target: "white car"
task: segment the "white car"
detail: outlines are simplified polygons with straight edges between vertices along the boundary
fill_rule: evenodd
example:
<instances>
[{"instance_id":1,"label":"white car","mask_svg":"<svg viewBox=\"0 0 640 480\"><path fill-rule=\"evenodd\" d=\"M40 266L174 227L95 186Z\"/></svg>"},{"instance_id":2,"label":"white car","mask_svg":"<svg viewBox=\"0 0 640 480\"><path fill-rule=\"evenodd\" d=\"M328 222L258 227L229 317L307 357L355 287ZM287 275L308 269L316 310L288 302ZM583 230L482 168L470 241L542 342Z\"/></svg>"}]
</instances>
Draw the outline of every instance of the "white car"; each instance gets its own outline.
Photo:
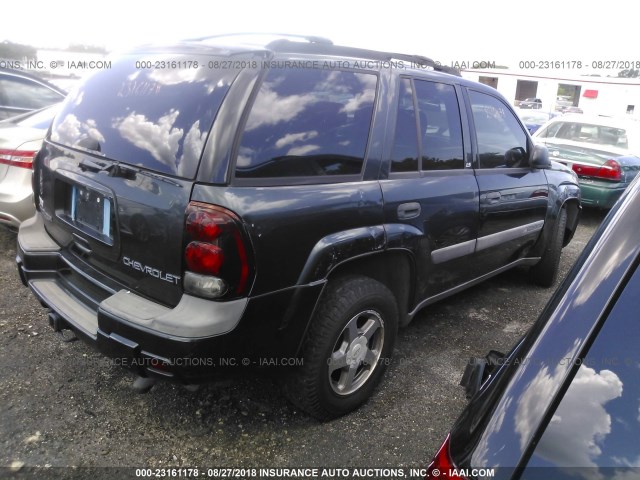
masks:
<instances>
[{"instance_id":1,"label":"white car","mask_svg":"<svg viewBox=\"0 0 640 480\"><path fill-rule=\"evenodd\" d=\"M579 114L566 114L550 120L532 135L535 142L546 144L550 158L565 164L578 175L583 205L608 209L612 207L622 193L640 170L640 124L625 118L594 116Z\"/></svg>"}]
</instances>

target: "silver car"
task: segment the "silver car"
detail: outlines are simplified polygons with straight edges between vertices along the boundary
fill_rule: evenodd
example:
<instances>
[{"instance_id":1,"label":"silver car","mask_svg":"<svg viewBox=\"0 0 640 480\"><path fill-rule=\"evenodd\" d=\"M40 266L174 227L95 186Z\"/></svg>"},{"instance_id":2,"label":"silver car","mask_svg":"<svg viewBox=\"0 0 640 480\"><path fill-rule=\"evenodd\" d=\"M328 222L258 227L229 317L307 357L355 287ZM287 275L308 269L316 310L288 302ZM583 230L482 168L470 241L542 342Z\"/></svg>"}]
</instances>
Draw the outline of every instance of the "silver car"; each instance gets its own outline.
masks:
<instances>
[{"instance_id":1,"label":"silver car","mask_svg":"<svg viewBox=\"0 0 640 480\"><path fill-rule=\"evenodd\" d=\"M35 212L31 182L33 158L40 148L44 137L60 105L55 105L40 110L22 115L0 122L0 224L16 230L22 221L32 216Z\"/></svg>"}]
</instances>

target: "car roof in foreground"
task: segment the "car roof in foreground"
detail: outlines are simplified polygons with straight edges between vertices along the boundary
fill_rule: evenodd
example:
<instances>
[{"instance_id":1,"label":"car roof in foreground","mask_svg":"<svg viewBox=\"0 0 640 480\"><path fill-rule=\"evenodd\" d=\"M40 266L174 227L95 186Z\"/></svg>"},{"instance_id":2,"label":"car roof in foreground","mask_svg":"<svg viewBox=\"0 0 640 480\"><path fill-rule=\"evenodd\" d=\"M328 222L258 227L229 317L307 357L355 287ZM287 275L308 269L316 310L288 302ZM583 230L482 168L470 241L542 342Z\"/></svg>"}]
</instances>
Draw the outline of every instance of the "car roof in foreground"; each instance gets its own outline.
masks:
<instances>
[{"instance_id":1,"label":"car roof in foreground","mask_svg":"<svg viewBox=\"0 0 640 480\"><path fill-rule=\"evenodd\" d=\"M608 215L590 241L565 280L555 293L518 348L514 349L505 365L473 399L457 421L451 433L451 454L460 467L472 466L511 468L524 465L562 395L568 380L574 375L599 323L615 300L617 292L635 270L640 252L640 182L639 175Z\"/></svg>"}]
</instances>

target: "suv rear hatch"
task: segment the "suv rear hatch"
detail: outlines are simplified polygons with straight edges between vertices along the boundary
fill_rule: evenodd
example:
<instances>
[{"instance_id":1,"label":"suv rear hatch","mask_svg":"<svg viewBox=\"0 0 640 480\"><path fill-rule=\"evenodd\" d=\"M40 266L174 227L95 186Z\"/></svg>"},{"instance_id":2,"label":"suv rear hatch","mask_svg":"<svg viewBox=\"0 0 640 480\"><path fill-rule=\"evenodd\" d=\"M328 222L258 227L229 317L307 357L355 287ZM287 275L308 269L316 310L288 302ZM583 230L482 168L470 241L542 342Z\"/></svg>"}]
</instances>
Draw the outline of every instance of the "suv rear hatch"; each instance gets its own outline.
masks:
<instances>
[{"instance_id":1,"label":"suv rear hatch","mask_svg":"<svg viewBox=\"0 0 640 480\"><path fill-rule=\"evenodd\" d=\"M62 269L72 278L91 277L114 291L123 288L136 292L170 307L176 306L182 294L183 242L185 215L205 142L219 108L238 72L232 68L210 69L212 56L151 53L146 55L126 56L112 62L110 69L100 71L87 79L80 88L68 97L54 122L37 167L34 184L47 231L63 248L63 257L70 268ZM89 303L100 302L98 293L89 298ZM81 294L87 287L77 285L76 290Z\"/></svg>"}]
</instances>

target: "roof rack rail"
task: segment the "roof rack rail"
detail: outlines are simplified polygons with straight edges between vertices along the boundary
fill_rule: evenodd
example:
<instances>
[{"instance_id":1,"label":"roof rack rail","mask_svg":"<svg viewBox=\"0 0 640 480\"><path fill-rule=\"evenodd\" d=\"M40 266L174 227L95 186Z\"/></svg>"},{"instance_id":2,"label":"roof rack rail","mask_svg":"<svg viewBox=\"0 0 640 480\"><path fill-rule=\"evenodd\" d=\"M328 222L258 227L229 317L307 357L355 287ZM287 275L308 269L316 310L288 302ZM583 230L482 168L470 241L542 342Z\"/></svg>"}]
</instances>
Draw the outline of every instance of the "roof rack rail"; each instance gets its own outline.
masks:
<instances>
[{"instance_id":1,"label":"roof rack rail","mask_svg":"<svg viewBox=\"0 0 640 480\"><path fill-rule=\"evenodd\" d=\"M458 69L444 65L431 59L431 58L420 55L404 54L392 54L390 59L405 60L417 65L423 66L427 66L431 67L436 71L437 71L454 75L461 77L461 73Z\"/></svg>"},{"instance_id":2,"label":"roof rack rail","mask_svg":"<svg viewBox=\"0 0 640 480\"><path fill-rule=\"evenodd\" d=\"M233 33L213 35L187 39L186 41L204 41L213 39L235 37L276 37L273 41L285 40L289 39L304 40L310 43L333 45L333 42L329 39L324 37L316 36L268 32L248 32L244 33ZM272 42L268 42L267 45Z\"/></svg>"}]
</instances>

